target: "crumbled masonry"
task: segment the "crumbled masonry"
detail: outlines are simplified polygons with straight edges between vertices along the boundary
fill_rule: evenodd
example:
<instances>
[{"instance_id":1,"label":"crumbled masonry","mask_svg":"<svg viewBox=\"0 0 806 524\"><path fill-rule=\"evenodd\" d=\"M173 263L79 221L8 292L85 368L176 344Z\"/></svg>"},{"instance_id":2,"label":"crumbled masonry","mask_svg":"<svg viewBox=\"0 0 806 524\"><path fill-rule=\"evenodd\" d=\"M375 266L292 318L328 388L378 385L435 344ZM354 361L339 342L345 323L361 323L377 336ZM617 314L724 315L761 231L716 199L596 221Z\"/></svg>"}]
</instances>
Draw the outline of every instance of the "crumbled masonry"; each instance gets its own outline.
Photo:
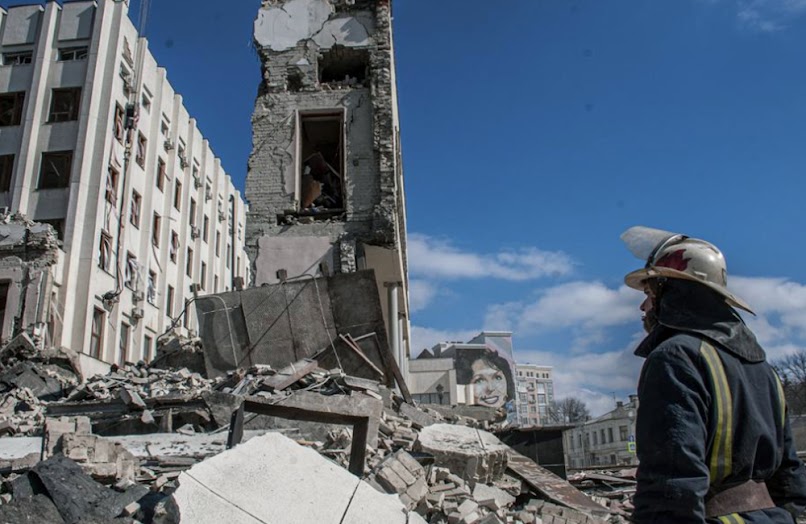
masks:
<instances>
[{"instance_id":1,"label":"crumbled masonry","mask_svg":"<svg viewBox=\"0 0 806 524\"><path fill-rule=\"evenodd\" d=\"M141 363L114 368L109 374L79 381L77 373L68 373L69 354L52 352L49 359L29 358L27 372L52 378L60 387L33 391L24 383L7 385L3 403L16 408L0 412L0 421L8 436L0 438L0 467L4 480L0 493L0 522L22 522L28 513L60 523L103 518L105 522L202 522L192 508L212 488L226 507L242 496L270 504L253 509L288 506L291 522L321 521L318 514L339 516L334 522L524 523L528 522L573 523L622 522L629 504L611 505L611 511L586 499L595 511L581 511L532 489L507 467L515 453L489 433L497 425L455 415L449 417L409 404L379 383L311 365L302 373L293 374L264 365L235 370L213 380L185 369L156 369ZM227 451L232 415L244 401L306 406L314 398L341 398L344 406L364 398L384 404L373 429L376 445L367 448L361 479L349 473L353 433L348 426L323 423L282 425L257 419L245 421L241 444ZM239 458L260 456L272 465L268 476L247 473L262 463ZM556 476L553 481L564 493L585 496ZM0 362L7 370L19 365L18 356ZM46 400L36 396L55 389L63 396ZM60 371L50 376L48 368L61 361ZM88 495L80 499L72 494L78 488ZM208 515L224 510L213 503ZM293 469L282 465L284 459L296 463ZM262 495L250 498L249 488ZM333 502L321 495L331 491Z\"/></svg>"}]
</instances>

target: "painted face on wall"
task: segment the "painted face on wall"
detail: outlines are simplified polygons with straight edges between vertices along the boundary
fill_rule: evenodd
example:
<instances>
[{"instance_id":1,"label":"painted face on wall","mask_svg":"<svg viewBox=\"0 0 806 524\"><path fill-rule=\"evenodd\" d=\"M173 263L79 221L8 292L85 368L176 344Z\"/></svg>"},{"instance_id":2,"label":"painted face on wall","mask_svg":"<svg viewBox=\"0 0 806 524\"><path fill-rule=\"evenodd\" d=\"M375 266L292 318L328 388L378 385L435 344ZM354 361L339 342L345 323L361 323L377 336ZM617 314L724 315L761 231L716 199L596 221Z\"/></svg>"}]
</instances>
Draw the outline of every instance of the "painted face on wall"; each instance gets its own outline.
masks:
<instances>
[{"instance_id":1,"label":"painted face on wall","mask_svg":"<svg viewBox=\"0 0 806 524\"><path fill-rule=\"evenodd\" d=\"M473 362L471 367L473 375L471 380L471 384L473 388L476 404L484 406L497 408L503 406L507 400L507 383L505 375L502 371L486 360L482 359L478 359Z\"/></svg>"}]
</instances>

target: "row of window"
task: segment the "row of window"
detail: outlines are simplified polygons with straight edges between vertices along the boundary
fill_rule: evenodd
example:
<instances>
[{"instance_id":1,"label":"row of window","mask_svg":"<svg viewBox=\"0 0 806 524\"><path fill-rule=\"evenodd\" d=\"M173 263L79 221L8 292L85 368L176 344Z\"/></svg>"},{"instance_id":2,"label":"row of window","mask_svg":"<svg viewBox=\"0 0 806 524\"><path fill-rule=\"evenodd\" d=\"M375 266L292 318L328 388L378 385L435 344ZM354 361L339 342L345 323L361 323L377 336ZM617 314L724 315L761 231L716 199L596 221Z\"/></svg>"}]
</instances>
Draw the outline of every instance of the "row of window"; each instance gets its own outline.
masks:
<instances>
[{"instance_id":1,"label":"row of window","mask_svg":"<svg viewBox=\"0 0 806 524\"><path fill-rule=\"evenodd\" d=\"M15 65L28 65L33 63L33 50L24 50L22 51L8 52L0 54L0 65L6 66ZM71 61L86 60L88 56L88 46L74 46L70 47L59 48L57 52L57 61Z\"/></svg>"},{"instance_id":2,"label":"row of window","mask_svg":"<svg viewBox=\"0 0 806 524\"><path fill-rule=\"evenodd\" d=\"M614 434L613 427L602 428L598 431L586 432L584 437L585 441L585 448L591 448L591 435L593 446L609 444L614 442ZM623 426L619 426L619 438L620 442L626 442L628 439L629 427L625 425ZM577 445L579 448L583 448L583 437L582 433L577 433ZM572 436L570 439L570 448L574 450L574 440Z\"/></svg>"},{"instance_id":3,"label":"row of window","mask_svg":"<svg viewBox=\"0 0 806 524\"><path fill-rule=\"evenodd\" d=\"M51 97L47 123L54 123L78 120L79 115L81 92L81 87L71 87L67 88L55 88L51 90ZM0 94L0 127L17 126L21 124L26 93L23 91Z\"/></svg>"},{"instance_id":4,"label":"row of window","mask_svg":"<svg viewBox=\"0 0 806 524\"><path fill-rule=\"evenodd\" d=\"M532 378L547 379L551 378L549 373L537 372L526 371L526 372L522 371L518 371L518 376L523 377Z\"/></svg>"},{"instance_id":5,"label":"row of window","mask_svg":"<svg viewBox=\"0 0 806 524\"><path fill-rule=\"evenodd\" d=\"M90 342L90 350L89 354L93 357L99 359L103 359L104 331L106 320L106 313L103 309L95 308L93 312L93 317L91 325ZM131 332L131 326L125 322L121 322L119 331L120 335L118 346L118 353L115 360L120 365L130 360ZM145 335L143 339L143 344L142 359L147 362L151 360L153 348L153 337L150 335Z\"/></svg>"}]
</instances>

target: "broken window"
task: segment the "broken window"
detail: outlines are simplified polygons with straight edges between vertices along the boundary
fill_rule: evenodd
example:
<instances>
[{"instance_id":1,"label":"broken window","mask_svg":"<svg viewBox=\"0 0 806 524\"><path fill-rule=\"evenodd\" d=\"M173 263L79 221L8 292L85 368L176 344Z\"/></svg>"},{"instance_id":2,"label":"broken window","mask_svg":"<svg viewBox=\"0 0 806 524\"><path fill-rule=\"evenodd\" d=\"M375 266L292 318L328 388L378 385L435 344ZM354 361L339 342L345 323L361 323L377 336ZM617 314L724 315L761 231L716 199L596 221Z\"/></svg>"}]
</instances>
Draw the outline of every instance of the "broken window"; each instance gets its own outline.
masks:
<instances>
[{"instance_id":1,"label":"broken window","mask_svg":"<svg viewBox=\"0 0 806 524\"><path fill-rule=\"evenodd\" d=\"M33 58L33 50L25 51L3 53L2 58L2 65L23 65L32 64Z\"/></svg>"},{"instance_id":2,"label":"broken window","mask_svg":"<svg viewBox=\"0 0 806 524\"><path fill-rule=\"evenodd\" d=\"M122 365L128 360L129 345L130 333L130 326L125 323L121 323L120 334L119 357L119 364Z\"/></svg>"},{"instance_id":3,"label":"broken window","mask_svg":"<svg viewBox=\"0 0 806 524\"><path fill-rule=\"evenodd\" d=\"M98 266L105 271L109 271L112 253L111 252L111 236L103 230L100 237L99 252L99 261Z\"/></svg>"},{"instance_id":4,"label":"broken window","mask_svg":"<svg viewBox=\"0 0 806 524\"><path fill-rule=\"evenodd\" d=\"M194 252L192 248L188 247L187 252L186 269L186 273L188 277L192 277L193 262L193 258Z\"/></svg>"},{"instance_id":5,"label":"broken window","mask_svg":"<svg viewBox=\"0 0 806 524\"><path fill-rule=\"evenodd\" d=\"M25 92L0 93L0 126L13 126L20 125L25 97Z\"/></svg>"},{"instance_id":6,"label":"broken window","mask_svg":"<svg viewBox=\"0 0 806 524\"><path fill-rule=\"evenodd\" d=\"M175 181L175 185L174 200L173 205L175 209L179 211L181 208L182 184L177 178Z\"/></svg>"},{"instance_id":7,"label":"broken window","mask_svg":"<svg viewBox=\"0 0 806 524\"><path fill-rule=\"evenodd\" d=\"M152 243L157 249L160 245L161 227L161 217L158 213L154 212L153 216L152 225Z\"/></svg>"},{"instance_id":8,"label":"broken window","mask_svg":"<svg viewBox=\"0 0 806 524\"><path fill-rule=\"evenodd\" d=\"M41 162L38 189L42 189L65 188L69 186L72 160L72 151L64 151L60 152L51 152L43 153Z\"/></svg>"},{"instance_id":9,"label":"broken window","mask_svg":"<svg viewBox=\"0 0 806 524\"><path fill-rule=\"evenodd\" d=\"M171 237L169 255L172 262L176 263L179 246L179 238L178 234L174 231L171 232Z\"/></svg>"},{"instance_id":10,"label":"broken window","mask_svg":"<svg viewBox=\"0 0 806 524\"><path fill-rule=\"evenodd\" d=\"M124 282L127 287L133 290L138 290L137 279L138 281L139 266L136 258L132 252L127 252L126 265L124 269Z\"/></svg>"},{"instance_id":11,"label":"broken window","mask_svg":"<svg viewBox=\"0 0 806 524\"><path fill-rule=\"evenodd\" d=\"M105 194L105 198L107 202L114 206L116 204L117 194L117 190L119 174L117 170L113 167L109 166L107 172Z\"/></svg>"},{"instance_id":12,"label":"broken window","mask_svg":"<svg viewBox=\"0 0 806 524\"><path fill-rule=\"evenodd\" d=\"M146 363L150 362L153 343L152 337L148 335L145 335L143 345L143 354L142 358Z\"/></svg>"},{"instance_id":13,"label":"broken window","mask_svg":"<svg viewBox=\"0 0 806 524\"><path fill-rule=\"evenodd\" d=\"M335 46L329 50L322 53L318 60L319 80L320 84L327 84L333 87L364 87L369 63L369 52L364 49L357 49L340 46Z\"/></svg>"},{"instance_id":14,"label":"broken window","mask_svg":"<svg viewBox=\"0 0 806 524\"><path fill-rule=\"evenodd\" d=\"M167 177L166 169L166 165L164 161L160 158L158 158L157 172L156 185L161 192L164 191L165 180Z\"/></svg>"},{"instance_id":15,"label":"broken window","mask_svg":"<svg viewBox=\"0 0 806 524\"><path fill-rule=\"evenodd\" d=\"M105 320L105 313L102 309L94 308L91 326L90 347L89 355L97 359L102 359L103 341L103 331Z\"/></svg>"},{"instance_id":16,"label":"broken window","mask_svg":"<svg viewBox=\"0 0 806 524\"><path fill-rule=\"evenodd\" d=\"M147 144L147 139L143 135L143 134L138 132L138 137L136 154L135 159L137 164L141 167L145 168L145 163Z\"/></svg>"},{"instance_id":17,"label":"broken window","mask_svg":"<svg viewBox=\"0 0 806 524\"><path fill-rule=\"evenodd\" d=\"M157 289L157 275L155 271L149 269L147 292L147 300L151 305L156 305Z\"/></svg>"},{"instance_id":18,"label":"broken window","mask_svg":"<svg viewBox=\"0 0 806 524\"><path fill-rule=\"evenodd\" d=\"M87 59L88 53L88 46L78 46L76 47L72 47L60 48L58 51L58 61L70 61L83 60Z\"/></svg>"},{"instance_id":19,"label":"broken window","mask_svg":"<svg viewBox=\"0 0 806 524\"><path fill-rule=\"evenodd\" d=\"M301 175L299 200L301 213L313 215L329 211L342 211L344 207L343 194L343 177L344 151L343 112L326 114L300 114L299 138L301 163L299 167Z\"/></svg>"},{"instance_id":20,"label":"broken window","mask_svg":"<svg viewBox=\"0 0 806 524\"><path fill-rule=\"evenodd\" d=\"M166 315L172 318L173 314L174 290L173 286L168 285L166 295Z\"/></svg>"},{"instance_id":21,"label":"broken window","mask_svg":"<svg viewBox=\"0 0 806 524\"><path fill-rule=\"evenodd\" d=\"M77 87L76 88L54 89L52 91L50 110L48 120L51 123L78 120L81 92L81 88Z\"/></svg>"},{"instance_id":22,"label":"broken window","mask_svg":"<svg viewBox=\"0 0 806 524\"><path fill-rule=\"evenodd\" d=\"M14 154L9 154L7 155L0 155L0 192L5 192L10 191L14 164Z\"/></svg>"},{"instance_id":23,"label":"broken window","mask_svg":"<svg viewBox=\"0 0 806 524\"><path fill-rule=\"evenodd\" d=\"M142 197L138 192L133 190L132 194L132 198L130 212L130 222L134 227L139 228L140 222L140 216L142 201Z\"/></svg>"},{"instance_id":24,"label":"broken window","mask_svg":"<svg viewBox=\"0 0 806 524\"><path fill-rule=\"evenodd\" d=\"M32 64L33 60L33 51L21 51L17 52L10 52L2 54L2 65L6 66L13 65L27 65Z\"/></svg>"},{"instance_id":25,"label":"broken window","mask_svg":"<svg viewBox=\"0 0 806 524\"><path fill-rule=\"evenodd\" d=\"M124 109L120 104L116 104L115 110L114 123L114 134L119 143L123 143L124 138L125 134L125 126L124 122L125 118L125 113Z\"/></svg>"}]
</instances>

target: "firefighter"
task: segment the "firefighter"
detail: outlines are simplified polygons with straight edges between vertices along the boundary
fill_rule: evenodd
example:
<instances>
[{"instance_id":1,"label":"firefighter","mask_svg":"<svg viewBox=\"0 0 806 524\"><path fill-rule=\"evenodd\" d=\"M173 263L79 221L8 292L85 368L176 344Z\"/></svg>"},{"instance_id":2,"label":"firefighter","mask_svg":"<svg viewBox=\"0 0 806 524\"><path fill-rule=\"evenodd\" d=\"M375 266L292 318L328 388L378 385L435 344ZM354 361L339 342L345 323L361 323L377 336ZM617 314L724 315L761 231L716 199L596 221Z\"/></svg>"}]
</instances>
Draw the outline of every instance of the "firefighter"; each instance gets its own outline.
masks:
<instances>
[{"instance_id":1,"label":"firefighter","mask_svg":"<svg viewBox=\"0 0 806 524\"><path fill-rule=\"evenodd\" d=\"M753 313L748 304L727 290L726 262L722 254L713 244L683 235L637 226L626 231L621 237L633 253L646 262L644 267L625 276L626 284L647 294L641 308L647 335L634 352L645 359L638 385L639 404L636 433L638 465L634 520L638 524L729 524L758 523L793 524L806 506L806 470L795 453L781 381L765 359L765 353L736 309Z\"/></svg>"}]
</instances>

